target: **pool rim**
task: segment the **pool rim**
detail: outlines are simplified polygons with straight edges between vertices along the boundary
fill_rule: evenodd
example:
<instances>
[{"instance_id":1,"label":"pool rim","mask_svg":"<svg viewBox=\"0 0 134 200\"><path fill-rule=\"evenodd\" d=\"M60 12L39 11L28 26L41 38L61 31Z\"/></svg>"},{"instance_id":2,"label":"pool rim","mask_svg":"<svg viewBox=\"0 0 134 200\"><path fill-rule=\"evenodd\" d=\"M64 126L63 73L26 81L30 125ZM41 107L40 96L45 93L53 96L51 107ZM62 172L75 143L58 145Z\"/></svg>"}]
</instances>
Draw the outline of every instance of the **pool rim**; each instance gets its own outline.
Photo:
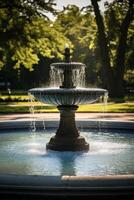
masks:
<instances>
[{"instance_id":1,"label":"pool rim","mask_svg":"<svg viewBox=\"0 0 134 200\"><path fill-rule=\"evenodd\" d=\"M99 120L83 119L79 119L81 120L76 120L76 124L78 128L83 128L81 129L87 128L100 129L98 130L105 129L113 129L130 130L134 130L134 122L132 121L125 121L107 120ZM22 129L29 128L31 123L36 123L36 127L39 128L44 128L44 124L45 124L45 128L57 128L59 124L59 120L49 119L42 120L40 119L30 119L24 120L20 119L22 120L12 120L0 121L0 130L7 129Z\"/></svg>"}]
</instances>

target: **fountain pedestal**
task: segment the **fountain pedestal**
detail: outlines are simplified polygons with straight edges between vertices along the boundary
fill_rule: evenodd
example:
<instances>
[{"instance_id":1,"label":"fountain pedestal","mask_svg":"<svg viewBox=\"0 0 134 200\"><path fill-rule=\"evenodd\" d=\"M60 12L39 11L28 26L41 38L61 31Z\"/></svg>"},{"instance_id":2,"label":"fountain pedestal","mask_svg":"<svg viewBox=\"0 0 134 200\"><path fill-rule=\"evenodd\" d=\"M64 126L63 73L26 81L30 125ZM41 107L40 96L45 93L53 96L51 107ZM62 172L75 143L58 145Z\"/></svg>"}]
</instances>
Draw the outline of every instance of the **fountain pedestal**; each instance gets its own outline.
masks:
<instances>
[{"instance_id":1,"label":"fountain pedestal","mask_svg":"<svg viewBox=\"0 0 134 200\"><path fill-rule=\"evenodd\" d=\"M57 108L59 109L60 113L60 120L59 127L57 131L55 136L52 137L46 147L47 149L61 151L88 151L89 149L89 144L85 141L84 137L80 136L80 134L76 126L75 119L75 113L78 108L78 106L58 106Z\"/></svg>"}]
</instances>

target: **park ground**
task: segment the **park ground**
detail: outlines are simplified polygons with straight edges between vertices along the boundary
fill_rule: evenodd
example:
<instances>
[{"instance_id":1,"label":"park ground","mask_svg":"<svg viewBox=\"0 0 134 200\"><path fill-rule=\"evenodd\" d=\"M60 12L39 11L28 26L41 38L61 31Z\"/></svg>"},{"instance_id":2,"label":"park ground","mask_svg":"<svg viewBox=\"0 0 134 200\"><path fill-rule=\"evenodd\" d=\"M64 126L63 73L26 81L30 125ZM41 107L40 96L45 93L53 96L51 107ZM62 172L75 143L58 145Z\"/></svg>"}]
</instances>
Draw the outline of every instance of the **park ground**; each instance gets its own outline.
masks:
<instances>
[{"instance_id":1,"label":"park ground","mask_svg":"<svg viewBox=\"0 0 134 200\"><path fill-rule=\"evenodd\" d=\"M22 120L20 119L26 120L30 119L30 117L38 119L59 119L60 116L58 111L56 107L52 105L43 104L36 101L32 102L29 100L29 96L26 94L17 94L15 93L11 95L3 94L0 97L0 120ZM125 97L125 99L109 99L107 104L102 102L103 101L92 104L79 106L79 108L76 114L76 119L103 120L109 120L130 121L134 121L134 100L131 95L131 97Z\"/></svg>"},{"instance_id":2,"label":"park ground","mask_svg":"<svg viewBox=\"0 0 134 200\"><path fill-rule=\"evenodd\" d=\"M84 119L93 120L105 120L126 121L130 121L134 122L134 113L76 113L76 120L86 120ZM26 113L28 114L24 114L20 113L22 114L0 114L0 121L11 120L28 120L32 118L39 120L59 120L60 114L58 113L37 113L33 115Z\"/></svg>"}]
</instances>

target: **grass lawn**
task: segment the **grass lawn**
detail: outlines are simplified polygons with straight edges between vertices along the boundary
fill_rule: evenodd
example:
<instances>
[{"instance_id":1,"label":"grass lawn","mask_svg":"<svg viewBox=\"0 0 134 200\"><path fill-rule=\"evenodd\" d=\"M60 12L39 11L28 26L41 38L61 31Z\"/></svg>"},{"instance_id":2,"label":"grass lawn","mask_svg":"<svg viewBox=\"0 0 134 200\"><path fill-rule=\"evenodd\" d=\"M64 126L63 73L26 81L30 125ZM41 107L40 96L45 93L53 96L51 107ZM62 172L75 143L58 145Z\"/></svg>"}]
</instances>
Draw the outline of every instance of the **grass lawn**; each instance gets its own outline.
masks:
<instances>
[{"instance_id":1,"label":"grass lawn","mask_svg":"<svg viewBox=\"0 0 134 200\"><path fill-rule=\"evenodd\" d=\"M119 113L133 113L134 111L134 102L119 103L109 102L107 106L105 106L101 103L90 104L88 105L83 105L79 106L78 112L102 112ZM30 102L1 102L0 105L0 114L4 114L21 113L28 113L31 111L29 111L32 105ZM56 107L52 105L42 104L38 102L34 102L34 108L35 112L54 112L58 112L57 108Z\"/></svg>"},{"instance_id":2,"label":"grass lawn","mask_svg":"<svg viewBox=\"0 0 134 200\"><path fill-rule=\"evenodd\" d=\"M21 101L19 102L24 101L28 101L29 98L28 95L0 95L0 101L3 102L16 102L14 101L18 102Z\"/></svg>"}]
</instances>

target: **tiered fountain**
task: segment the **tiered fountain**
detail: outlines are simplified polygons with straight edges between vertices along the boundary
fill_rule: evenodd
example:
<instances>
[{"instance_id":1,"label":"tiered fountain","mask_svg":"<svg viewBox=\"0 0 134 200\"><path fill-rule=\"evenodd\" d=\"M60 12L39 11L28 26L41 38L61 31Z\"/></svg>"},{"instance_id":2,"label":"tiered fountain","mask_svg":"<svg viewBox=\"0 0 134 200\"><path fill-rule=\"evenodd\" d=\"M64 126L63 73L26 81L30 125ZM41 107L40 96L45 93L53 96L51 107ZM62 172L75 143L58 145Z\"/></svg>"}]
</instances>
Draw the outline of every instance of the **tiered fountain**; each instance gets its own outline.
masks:
<instances>
[{"instance_id":1,"label":"tiered fountain","mask_svg":"<svg viewBox=\"0 0 134 200\"><path fill-rule=\"evenodd\" d=\"M65 48L65 62L59 63L52 63L51 67L59 70L62 75L63 79L62 85L58 88L34 88L29 90L30 94L32 94L35 98L36 99L44 103L57 105L56 106L60 112L60 120L59 127L57 131L55 136L51 138L49 142L46 147L47 149L59 151L88 151L89 149L89 144L86 142L84 137L80 136L80 133L76 126L75 119L75 113L78 108L78 105L81 104L91 103L97 101L100 97L105 95L108 91L103 89L97 88L76 88L76 86L73 81L74 79L74 72L76 72L81 69L85 68L85 65L83 63L73 62L70 61L70 50L69 48Z\"/></svg>"}]
</instances>

